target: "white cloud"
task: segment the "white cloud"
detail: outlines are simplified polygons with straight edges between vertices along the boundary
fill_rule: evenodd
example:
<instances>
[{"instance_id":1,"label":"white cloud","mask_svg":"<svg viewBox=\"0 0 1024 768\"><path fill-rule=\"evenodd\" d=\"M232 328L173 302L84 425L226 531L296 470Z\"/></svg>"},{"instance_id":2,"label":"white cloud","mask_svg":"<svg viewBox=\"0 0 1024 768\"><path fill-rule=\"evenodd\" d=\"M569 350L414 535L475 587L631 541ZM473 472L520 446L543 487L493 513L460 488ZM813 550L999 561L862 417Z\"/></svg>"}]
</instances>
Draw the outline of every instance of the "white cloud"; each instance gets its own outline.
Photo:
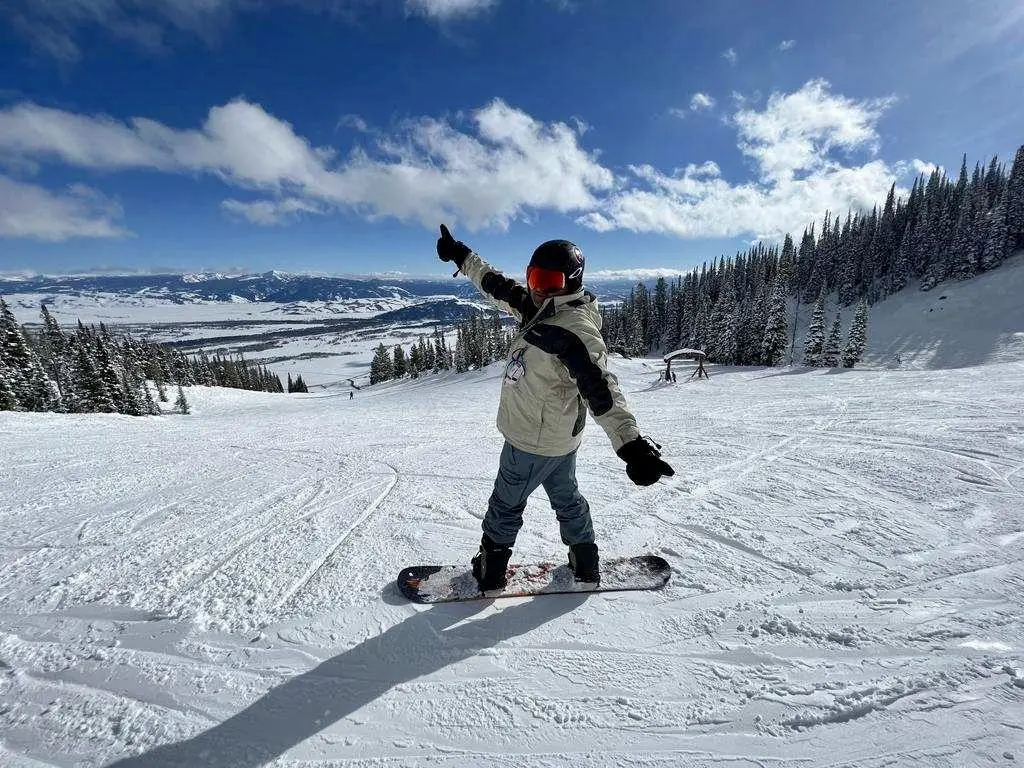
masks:
<instances>
[{"instance_id":1,"label":"white cloud","mask_svg":"<svg viewBox=\"0 0 1024 768\"><path fill-rule=\"evenodd\" d=\"M221 206L224 211L233 216L245 219L254 224L269 226L283 224L296 218L303 213L323 214L326 210L308 201L295 198L288 198L283 200L261 200L250 202L245 202L233 199L228 199L221 202Z\"/></svg>"},{"instance_id":2,"label":"white cloud","mask_svg":"<svg viewBox=\"0 0 1024 768\"><path fill-rule=\"evenodd\" d=\"M917 174L922 174L929 175L940 167L935 164L931 163L915 158L911 164L912 167Z\"/></svg>"},{"instance_id":3,"label":"white cloud","mask_svg":"<svg viewBox=\"0 0 1024 768\"><path fill-rule=\"evenodd\" d=\"M428 18L440 21L447 21L455 18L472 16L488 10L496 4L498 0L406 0L405 5L407 12L422 15Z\"/></svg>"},{"instance_id":4,"label":"white cloud","mask_svg":"<svg viewBox=\"0 0 1024 768\"><path fill-rule=\"evenodd\" d=\"M793 48L796 44L796 40L789 39L781 42L778 47L778 50L783 51L787 51Z\"/></svg>"},{"instance_id":5,"label":"white cloud","mask_svg":"<svg viewBox=\"0 0 1024 768\"><path fill-rule=\"evenodd\" d=\"M329 205L353 209L370 218L390 217L427 224L456 219L473 228L491 225L504 227L533 208L575 213L597 206L596 192L612 187L613 175L578 145L578 134L566 123L543 124L497 99L472 114L472 131L463 131L448 122L425 118L405 124L397 135L377 138L369 149L356 148L340 163L333 148L315 147L294 132L292 126L251 103L237 100L211 110L204 124L196 130L178 130L148 119L136 118L124 123L100 116L84 116L26 103L0 111L0 154L62 162L86 168L120 169L143 168L171 172L210 173L237 187L272 192L275 197L296 198L317 206ZM278 207L241 208L228 206L229 211L266 222L282 213Z\"/></svg>"},{"instance_id":6,"label":"white cloud","mask_svg":"<svg viewBox=\"0 0 1024 768\"><path fill-rule=\"evenodd\" d=\"M835 212L869 208L880 200L901 173L878 159L846 167L833 157L834 151L875 153L878 138L875 125L891 99L855 101L831 94L827 82L815 79L792 94L773 94L763 110L739 108L732 120L738 131L738 146L758 166L758 179L735 185L723 179L716 164L690 165L670 176L648 165L631 166L632 183L608 196L599 208L576 219L580 223L599 231L618 229L666 234L685 238L751 236L773 240L788 232L797 232L828 210Z\"/></svg>"},{"instance_id":7,"label":"white cloud","mask_svg":"<svg viewBox=\"0 0 1024 768\"><path fill-rule=\"evenodd\" d=\"M681 108L676 107L672 107L667 110L669 115L679 119L686 119L688 115L688 110Z\"/></svg>"},{"instance_id":8,"label":"white cloud","mask_svg":"<svg viewBox=\"0 0 1024 768\"><path fill-rule=\"evenodd\" d=\"M0 236L32 238L52 242L64 241L73 237L112 238L124 237L131 234L115 222L123 216L120 207L97 191L83 185L72 185L64 193L56 194L36 185L19 182L0 175Z\"/></svg>"},{"instance_id":9,"label":"white cloud","mask_svg":"<svg viewBox=\"0 0 1024 768\"><path fill-rule=\"evenodd\" d=\"M783 181L792 178L796 172L814 171L828 163L829 152L835 148L850 150L861 148L876 151L878 137L874 127L883 112L893 103L892 99L856 101L831 94L826 80L811 80L799 90L790 94L772 93L765 110L742 109L732 117L740 132L740 148L758 162L764 181Z\"/></svg>"},{"instance_id":10,"label":"white cloud","mask_svg":"<svg viewBox=\"0 0 1024 768\"><path fill-rule=\"evenodd\" d=\"M737 132L737 146L755 165L756 177L737 184L726 179L716 162L693 163L670 173L643 163L630 166L620 179L598 162L599 153L580 146L581 124L543 123L498 99L455 121L424 118L408 121L386 136L371 129L355 138L361 142L343 154L331 147L317 147L258 105L239 100L213 108L199 128L179 129L138 117L127 122L24 104L0 111L0 158L15 156L31 162L55 161L88 169L150 169L164 172L214 175L232 187L265 193L263 199L223 201L224 212L261 225L277 225L308 214L350 211L372 221L388 217L433 228L440 220L474 229L531 220L541 211L574 214L578 222L600 231L624 229L690 238L745 236L773 238L799 230L825 213L871 207L908 171L909 164L889 165L874 157L879 139L876 125L892 99L854 100L832 93L827 82L814 79L793 93L773 93L762 106L739 100L727 124ZM115 213L99 215L81 192L60 196L27 186L46 208L75 204L78 217L56 217L102 236L121 234ZM916 160L914 168L930 167Z\"/></svg>"},{"instance_id":11,"label":"white cloud","mask_svg":"<svg viewBox=\"0 0 1024 768\"><path fill-rule=\"evenodd\" d=\"M726 59L730 64L735 66L738 61L738 54L732 47L723 52L722 57Z\"/></svg>"},{"instance_id":12,"label":"white cloud","mask_svg":"<svg viewBox=\"0 0 1024 768\"><path fill-rule=\"evenodd\" d=\"M712 109L715 104L715 100L707 94L701 92L697 92L692 97L690 101L690 110L695 111L704 111Z\"/></svg>"}]
</instances>

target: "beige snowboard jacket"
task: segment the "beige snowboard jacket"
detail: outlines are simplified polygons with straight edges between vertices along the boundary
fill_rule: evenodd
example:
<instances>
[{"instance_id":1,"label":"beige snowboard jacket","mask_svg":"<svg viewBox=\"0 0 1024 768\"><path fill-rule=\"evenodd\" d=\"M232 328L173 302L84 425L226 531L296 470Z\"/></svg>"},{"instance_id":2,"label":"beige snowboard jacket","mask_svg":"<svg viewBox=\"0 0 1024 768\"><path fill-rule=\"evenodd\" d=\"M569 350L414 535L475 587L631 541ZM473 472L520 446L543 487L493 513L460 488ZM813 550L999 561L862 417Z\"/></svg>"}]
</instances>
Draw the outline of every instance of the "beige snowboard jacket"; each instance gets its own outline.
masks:
<instances>
[{"instance_id":1,"label":"beige snowboard jacket","mask_svg":"<svg viewBox=\"0 0 1024 768\"><path fill-rule=\"evenodd\" d=\"M474 253L469 253L460 268L488 298L502 310L511 313L521 323L504 370L497 422L497 427L507 441L519 450L545 456L565 456L579 447L588 409L607 434L615 450L640 435L635 418L627 407L616 377L607 368L607 349L600 332L602 322L595 296L583 290L569 295L550 297L539 308L535 306L526 287L498 271Z\"/></svg>"}]
</instances>

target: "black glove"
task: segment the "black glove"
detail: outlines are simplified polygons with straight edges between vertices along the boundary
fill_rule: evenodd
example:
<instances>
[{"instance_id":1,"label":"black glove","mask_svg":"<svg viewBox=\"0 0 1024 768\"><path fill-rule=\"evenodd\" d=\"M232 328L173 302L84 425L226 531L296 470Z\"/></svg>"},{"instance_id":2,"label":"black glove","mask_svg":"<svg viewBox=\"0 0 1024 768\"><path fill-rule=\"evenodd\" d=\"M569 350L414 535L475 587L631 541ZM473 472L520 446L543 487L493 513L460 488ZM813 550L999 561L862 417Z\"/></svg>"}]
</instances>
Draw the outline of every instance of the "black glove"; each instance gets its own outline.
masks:
<instances>
[{"instance_id":1,"label":"black glove","mask_svg":"<svg viewBox=\"0 0 1024 768\"><path fill-rule=\"evenodd\" d=\"M626 464L627 474L634 484L644 486L652 485L663 476L669 477L675 475L672 467L660 458L660 446L649 439L644 437L639 437L621 446L616 453Z\"/></svg>"},{"instance_id":2,"label":"black glove","mask_svg":"<svg viewBox=\"0 0 1024 768\"><path fill-rule=\"evenodd\" d=\"M467 256L471 253L471 249L460 241L455 240L446 226L442 223L440 226L441 236L437 241L437 252L440 259L445 262L452 261L461 269L463 263Z\"/></svg>"}]
</instances>

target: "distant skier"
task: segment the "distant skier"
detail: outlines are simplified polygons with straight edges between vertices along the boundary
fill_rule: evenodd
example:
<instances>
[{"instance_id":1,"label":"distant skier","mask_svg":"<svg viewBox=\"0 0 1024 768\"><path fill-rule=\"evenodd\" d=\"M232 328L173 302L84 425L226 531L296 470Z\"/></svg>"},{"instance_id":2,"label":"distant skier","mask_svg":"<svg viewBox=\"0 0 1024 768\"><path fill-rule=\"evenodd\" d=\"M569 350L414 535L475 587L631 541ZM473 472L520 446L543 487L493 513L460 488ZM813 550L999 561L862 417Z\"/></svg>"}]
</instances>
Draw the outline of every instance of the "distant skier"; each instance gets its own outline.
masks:
<instances>
[{"instance_id":1,"label":"distant skier","mask_svg":"<svg viewBox=\"0 0 1024 768\"><path fill-rule=\"evenodd\" d=\"M618 456L625 462L627 475L637 485L650 485L675 472L661 457L658 444L641 435L635 418L628 409L615 376L607 369L607 350L600 332L601 320L595 296L583 288L584 255L576 245L564 239L545 242L535 250L526 271L526 286L503 275L461 242L442 223L436 249L440 260L453 263L492 301L519 321L518 333L512 342L503 380L496 426L505 438L494 488L482 526L483 534L479 551L472 559L473 572L482 591L505 587L506 572L528 497L542 484L558 519L562 541L569 547L568 560L578 582L599 582L599 559L589 505L577 488L576 457L588 408L610 439Z\"/></svg>"}]
</instances>

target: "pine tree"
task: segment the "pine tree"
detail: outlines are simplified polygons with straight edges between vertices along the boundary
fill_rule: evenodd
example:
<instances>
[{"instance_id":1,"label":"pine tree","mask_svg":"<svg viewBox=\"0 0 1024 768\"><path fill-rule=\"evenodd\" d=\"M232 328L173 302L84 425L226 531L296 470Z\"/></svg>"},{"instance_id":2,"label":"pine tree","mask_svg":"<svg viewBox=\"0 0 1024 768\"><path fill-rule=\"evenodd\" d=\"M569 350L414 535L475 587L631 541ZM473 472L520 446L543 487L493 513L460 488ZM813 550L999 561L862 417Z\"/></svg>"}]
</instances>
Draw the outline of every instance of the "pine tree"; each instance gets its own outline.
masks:
<instances>
[{"instance_id":1,"label":"pine tree","mask_svg":"<svg viewBox=\"0 0 1024 768\"><path fill-rule=\"evenodd\" d=\"M122 380L122 387L121 398L122 408L121 413L136 416L142 415L145 413L143 404L139 397L138 383L131 373L126 373Z\"/></svg>"},{"instance_id":2,"label":"pine tree","mask_svg":"<svg viewBox=\"0 0 1024 768\"><path fill-rule=\"evenodd\" d=\"M453 359L453 364L454 370L458 373L463 373L469 370L470 367L468 357L466 334L460 326L457 330L456 342Z\"/></svg>"},{"instance_id":3,"label":"pine tree","mask_svg":"<svg viewBox=\"0 0 1024 768\"><path fill-rule=\"evenodd\" d=\"M95 338L94 347L96 372L102 380L106 390L116 411L120 413L129 413L128 406L124 399L122 383L107 343L102 334Z\"/></svg>"},{"instance_id":4,"label":"pine tree","mask_svg":"<svg viewBox=\"0 0 1024 768\"><path fill-rule=\"evenodd\" d=\"M852 368L861 360L867 344L868 308L866 300L861 299L857 305L847 343L842 355L842 366L848 368Z\"/></svg>"},{"instance_id":5,"label":"pine tree","mask_svg":"<svg viewBox=\"0 0 1024 768\"><path fill-rule=\"evenodd\" d=\"M7 410L18 410L18 401L10 382L11 376L10 371L4 362L0 359L0 411Z\"/></svg>"},{"instance_id":6,"label":"pine tree","mask_svg":"<svg viewBox=\"0 0 1024 768\"><path fill-rule=\"evenodd\" d=\"M11 310L4 300L0 298L0 361L8 370L8 383L19 406L30 411L48 411L60 409L59 393L55 385L45 371L36 352L29 344Z\"/></svg>"},{"instance_id":7,"label":"pine tree","mask_svg":"<svg viewBox=\"0 0 1024 768\"><path fill-rule=\"evenodd\" d=\"M825 367L832 368L839 367L840 361L840 349L841 337L840 314L837 312L830 330L823 347L821 358L821 365Z\"/></svg>"},{"instance_id":8,"label":"pine tree","mask_svg":"<svg viewBox=\"0 0 1024 768\"><path fill-rule=\"evenodd\" d=\"M812 313L811 321L805 339L803 365L808 366L819 366L825 340L825 295L821 292L816 301Z\"/></svg>"},{"instance_id":9,"label":"pine tree","mask_svg":"<svg viewBox=\"0 0 1024 768\"><path fill-rule=\"evenodd\" d=\"M1005 200L1009 247L1011 251L1018 248L1024 248L1024 145L1021 145L1016 154L1006 188Z\"/></svg>"},{"instance_id":10,"label":"pine tree","mask_svg":"<svg viewBox=\"0 0 1024 768\"><path fill-rule=\"evenodd\" d=\"M179 384L177 388L177 398L175 402L174 407L179 414L187 415L191 412L182 386Z\"/></svg>"},{"instance_id":11,"label":"pine tree","mask_svg":"<svg viewBox=\"0 0 1024 768\"><path fill-rule=\"evenodd\" d=\"M143 378L140 382L144 412L149 415L158 415L162 412L154 400L147 383Z\"/></svg>"},{"instance_id":12,"label":"pine tree","mask_svg":"<svg viewBox=\"0 0 1024 768\"><path fill-rule=\"evenodd\" d=\"M407 361L403 347L395 344L393 354L393 378L401 378L406 375L408 368Z\"/></svg>"},{"instance_id":13,"label":"pine tree","mask_svg":"<svg viewBox=\"0 0 1024 768\"><path fill-rule=\"evenodd\" d=\"M393 364L389 352L383 343L380 343L376 350L370 366L370 385L377 384L388 380L392 378Z\"/></svg>"},{"instance_id":14,"label":"pine tree","mask_svg":"<svg viewBox=\"0 0 1024 768\"><path fill-rule=\"evenodd\" d=\"M785 236L779 262L779 277L782 290L785 295L789 295L791 290L796 264L796 253L794 243L791 235L787 233Z\"/></svg>"},{"instance_id":15,"label":"pine tree","mask_svg":"<svg viewBox=\"0 0 1024 768\"><path fill-rule=\"evenodd\" d=\"M736 295L732 281L728 280L721 291L713 312L711 316L711 338L708 351L709 357L717 362L728 365L735 364L738 350L738 329L739 321L736 303Z\"/></svg>"},{"instance_id":16,"label":"pine tree","mask_svg":"<svg viewBox=\"0 0 1024 768\"><path fill-rule=\"evenodd\" d=\"M667 280L660 275L656 281L652 304L653 340L654 346L663 352L670 352L673 348L666 348L667 325L666 321L669 313L669 294Z\"/></svg>"},{"instance_id":17,"label":"pine tree","mask_svg":"<svg viewBox=\"0 0 1024 768\"><path fill-rule=\"evenodd\" d=\"M787 321L787 313L784 289L784 282L781 276L774 282L768 308L768 319L766 324L761 352L764 364L768 366L774 366L781 360L785 352L788 342L789 331Z\"/></svg>"},{"instance_id":18,"label":"pine tree","mask_svg":"<svg viewBox=\"0 0 1024 768\"><path fill-rule=\"evenodd\" d=\"M948 276L957 280L969 279L977 274L977 265L978 259L977 248L978 238L975 228L975 211L976 197L973 186L967 189L962 200L955 231L953 242L953 252L950 258Z\"/></svg>"},{"instance_id":19,"label":"pine tree","mask_svg":"<svg viewBox=\"0 0 1024 768\"><path fill-rule=\"evenodd\" d=\"M423 369L422 346L418 343L411 345L409 356L409 370L412 378L417 378Z\"/></svg>"},{"instance_id":20,"label":"pine tree","mask_svg":"<svg viewBox=\"0 0 1024 768\"><path fill-rule=\"evenodd\" d=\"M988 215L985 223L980 268L984 271L993 269L1001 264L1008 254L1009 238L1005 203L1004 197L1000 197Z\"/></svg>"},{"instance_id":21,"label":"pine tree","mask_svg":"<svg viewBox=\"0 0 1024 768\"><path fill-rule=\"evenodd\" d=\"M112 413L117 411L113 397L90 352L95 348L92 344L79 344L75 372L78 390L84 412L95 412Z\"/></svg>"},{"instance_id":22,"label":"pine tree","mask_svg":"<svg viewBox=\"0 0 1024 768\"><path fill-rule=\"evenodd\" d=\"M913 225L908 223L905 228L896 252L895 260L889 282L887 293L892 294L897 293L907 286L910 277L911 263L913 256Z\"/></svg>"}]
</instances>

